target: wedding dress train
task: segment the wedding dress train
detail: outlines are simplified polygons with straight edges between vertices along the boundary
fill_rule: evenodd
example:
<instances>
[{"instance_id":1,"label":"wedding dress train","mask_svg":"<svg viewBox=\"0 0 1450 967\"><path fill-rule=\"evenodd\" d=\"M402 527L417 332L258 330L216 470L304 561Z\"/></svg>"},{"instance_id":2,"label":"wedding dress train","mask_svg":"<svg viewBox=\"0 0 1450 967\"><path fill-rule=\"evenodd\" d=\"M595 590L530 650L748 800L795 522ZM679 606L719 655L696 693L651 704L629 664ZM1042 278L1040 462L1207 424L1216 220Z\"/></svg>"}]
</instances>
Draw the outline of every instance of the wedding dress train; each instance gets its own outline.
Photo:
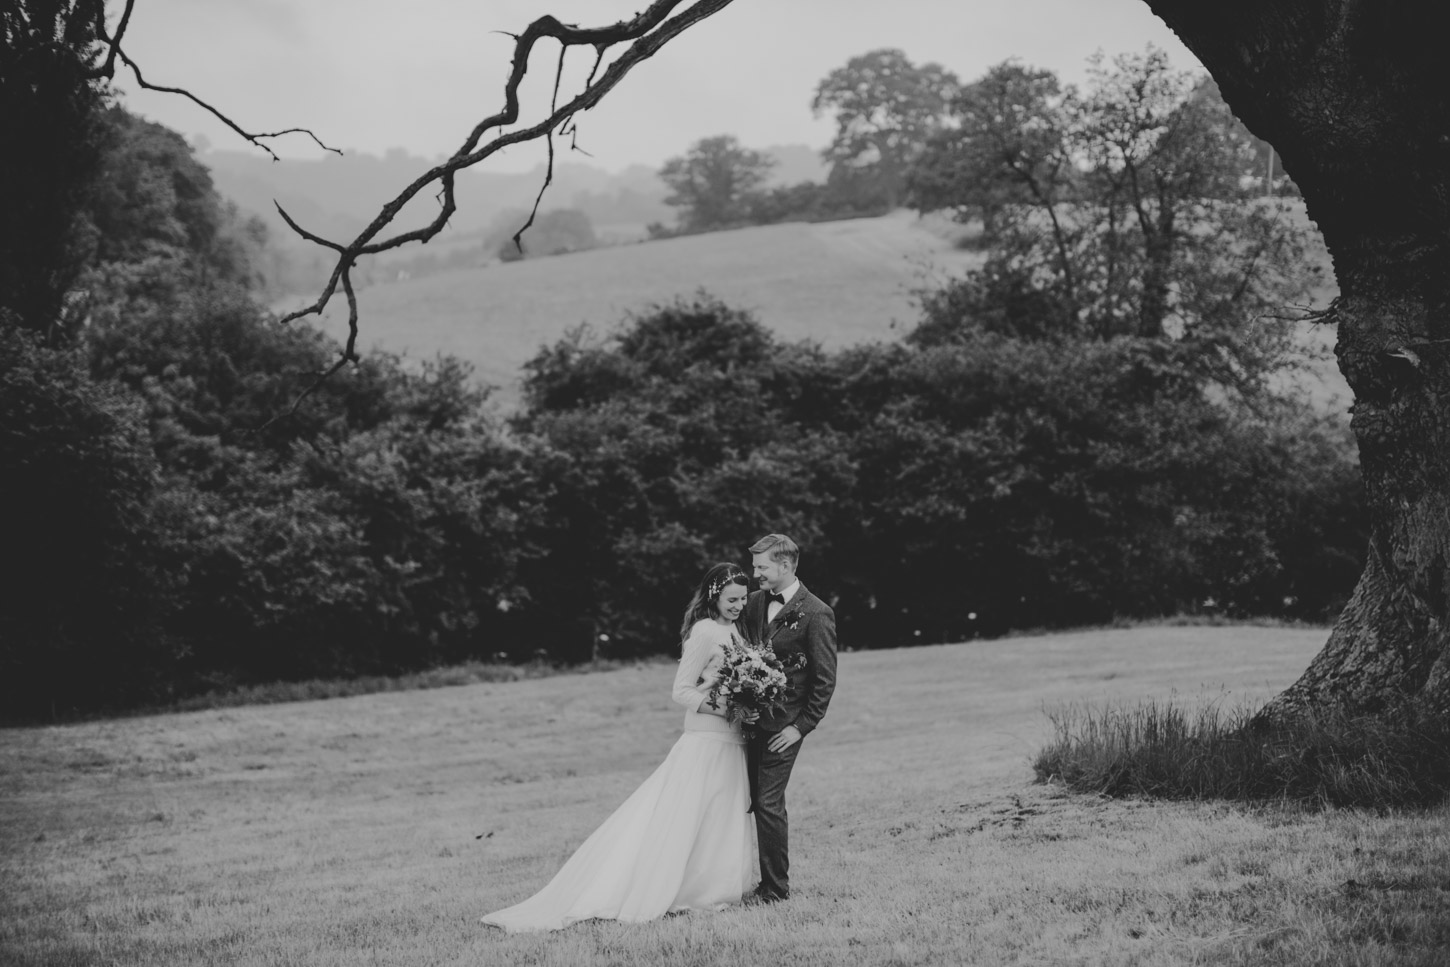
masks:
<instances>
[{"instance_id":1,"label":"wedding dress train","mask_svg":"<svg viewBox=\"0 0 1450 967\"><path fill-rule=\"evenodd\" d=\"M759 880L755 824L750 814L744 738L737 725L696 710L709 694L698 685L713 680L731 629L709 620L697 623L685 643L672 697L687 708L685 730L662 763L601 826L594 831L541 891L523 902L484 917L481 921L512 932L560 929L578 921L594 918L641 922L680 910L716 910L740 900Z\"/></svg>"}]
</instances>

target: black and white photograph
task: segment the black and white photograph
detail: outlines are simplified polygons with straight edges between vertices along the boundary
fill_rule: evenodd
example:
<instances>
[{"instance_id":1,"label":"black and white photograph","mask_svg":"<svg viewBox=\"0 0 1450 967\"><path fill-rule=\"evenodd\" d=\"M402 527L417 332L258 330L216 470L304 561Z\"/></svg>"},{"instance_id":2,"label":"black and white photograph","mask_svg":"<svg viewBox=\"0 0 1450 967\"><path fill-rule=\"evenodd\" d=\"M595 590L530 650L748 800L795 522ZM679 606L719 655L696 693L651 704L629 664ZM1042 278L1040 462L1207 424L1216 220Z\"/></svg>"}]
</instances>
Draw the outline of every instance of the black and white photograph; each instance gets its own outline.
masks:
<instances>
[{"instance_id":1,"label":"black and white photograph","mask_svg":"<svg viewBox=\"0 0 1450 967\"><path fill-rule=\"evenodd\" d=\"M1450 951L1450 70L1436 3L1327 0L0 0L0 966L16 967L1447 967Z\"/></svg>"}]
</instances>

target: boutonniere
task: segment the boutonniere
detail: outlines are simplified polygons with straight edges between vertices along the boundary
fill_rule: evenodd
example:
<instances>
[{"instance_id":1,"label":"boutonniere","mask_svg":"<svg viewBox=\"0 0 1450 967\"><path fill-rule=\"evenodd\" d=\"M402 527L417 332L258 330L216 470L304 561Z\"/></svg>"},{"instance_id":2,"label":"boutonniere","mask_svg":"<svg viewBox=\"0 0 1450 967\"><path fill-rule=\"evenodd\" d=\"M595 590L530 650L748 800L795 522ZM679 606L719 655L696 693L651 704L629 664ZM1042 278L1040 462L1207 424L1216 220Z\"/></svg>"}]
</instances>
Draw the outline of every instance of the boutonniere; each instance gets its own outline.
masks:
<instances>
[{"instance_id":1,"label":"boutonniere","mask_svg":"<svg viewBox=\"0 0 1450 967\"><path fill-rule=\"evenodd\" d=\"M790 611L779 619L782 628L796 631L804 617L803 612L798 608Z\"/></svg>"}]
</instances>

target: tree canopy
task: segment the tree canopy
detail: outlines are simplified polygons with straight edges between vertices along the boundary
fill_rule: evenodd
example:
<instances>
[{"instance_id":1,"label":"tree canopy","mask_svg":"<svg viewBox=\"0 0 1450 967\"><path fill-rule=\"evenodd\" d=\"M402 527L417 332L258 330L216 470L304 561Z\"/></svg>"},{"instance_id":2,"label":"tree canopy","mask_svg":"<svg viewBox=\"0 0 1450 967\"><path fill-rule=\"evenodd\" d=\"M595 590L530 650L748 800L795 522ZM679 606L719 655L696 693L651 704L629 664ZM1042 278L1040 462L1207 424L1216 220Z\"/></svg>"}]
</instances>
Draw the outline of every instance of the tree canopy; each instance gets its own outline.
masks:
<instances>
[{"instance_id":1,"label":"tree canopy","mask_svg":"<svg viewBox=\"0 0 1450 967\"><path fill-rule=\"evenodd\" d=\"M1160 51L1096 63L1087 91L1080 93L1046 72L1006 61L963 90L952 103L955 124L932 138L912 172L913 202L923 210L946 208L965 218L982 218L987 263L948 293L933 297L956 305L956 318L938 313L935 322L1038 335L1074 333L1100 339L1130 335L1173 342L1207 380L1249 392L1286 364L1292 344L1289 306L1304 299L1318 278L1311 230L1289 206L1261 196L1252 141L1210 86L1170 67ZM950 338L947 331L926 330L920 338Z\"/></svg>"},{"instance_id":2,"label":"tree canopy","mask_svg":"<svg viewBox=\"0 0 1450 967\"><path fill-rule=\"evenodd\" d=\"M669 159L659 171L659 177L672 189L666 203L681 208L681 219L685 230L698 231L738 225L748 220L750 198L766 180L776 161L766 154L745 148L731 134L700 139L682 156Z\"/></svg>"},{"instance_id":3,"label":"tree canopy","mask_svg":"<svg viewBox=\"0 0 1450 967\"><path fill-rule=\"evenodd\" d=\"M954 74L937 64L914 65L900 49L882 48L851 58L845 65L832 71L817 87L812 103L813 112L834 114L837 134L822 156L835 165L867 172L887 196L888 207L896 207L903 194L907 169L928 137L940 127L947 107L959 84Z\"/></svg>"}]
</instances>

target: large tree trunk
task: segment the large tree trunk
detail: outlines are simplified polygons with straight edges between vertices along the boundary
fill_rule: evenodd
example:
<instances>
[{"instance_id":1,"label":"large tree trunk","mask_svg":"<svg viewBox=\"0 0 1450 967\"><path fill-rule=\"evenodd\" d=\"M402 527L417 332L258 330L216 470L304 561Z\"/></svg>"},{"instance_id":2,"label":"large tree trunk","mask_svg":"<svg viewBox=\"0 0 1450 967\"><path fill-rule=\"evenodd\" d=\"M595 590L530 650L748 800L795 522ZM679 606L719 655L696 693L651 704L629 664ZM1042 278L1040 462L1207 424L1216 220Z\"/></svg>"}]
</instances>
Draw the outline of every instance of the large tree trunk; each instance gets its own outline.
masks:
<instances>
[{"instance_id":1,"label":"large tree trunk","mask_svg":"<svg viewBox=\"0 0 1450 967\"><path fill-rule=\"evenodd\" d=\"M1270 703L1269 715L1332 706L1393 716L1417 710L1450 715L1450 280L1450 60L1443 49L1442 6L1425 0L1219 0L1145 0L1212 72L1226 100L1247 126L1277 149L1326 239L1341 290L1334 317L1339 326L1337 356L1355 397L1352 424L1357 437L1372 526L1367 568L1325 646L1297 683Z\"/></svg>"}]
</instances>

